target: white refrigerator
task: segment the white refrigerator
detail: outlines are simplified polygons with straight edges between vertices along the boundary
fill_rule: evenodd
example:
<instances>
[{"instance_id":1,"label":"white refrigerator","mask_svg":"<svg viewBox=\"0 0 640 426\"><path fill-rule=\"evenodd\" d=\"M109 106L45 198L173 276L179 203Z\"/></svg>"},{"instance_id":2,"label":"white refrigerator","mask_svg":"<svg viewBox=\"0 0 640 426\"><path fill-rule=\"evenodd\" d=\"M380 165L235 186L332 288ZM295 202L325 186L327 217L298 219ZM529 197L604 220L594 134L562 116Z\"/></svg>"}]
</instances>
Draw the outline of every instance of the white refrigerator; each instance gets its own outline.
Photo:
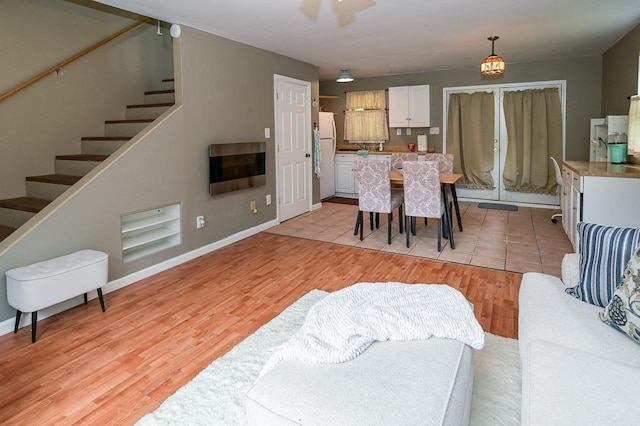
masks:
<instances>
[{"instance_id":1,"label":"white refrigerator","mask_svg":"<svg viewBox=\"0 0 640 426\"><path fill-rule=\"evenodd\" d=\"M320 178L320 196L322 200L335 195L335 167L334 163L336 144L336 130L333 112L319 112L319 122L320 142L322 157L320 164L321 175Z\"/></svg>"}]
</instances>

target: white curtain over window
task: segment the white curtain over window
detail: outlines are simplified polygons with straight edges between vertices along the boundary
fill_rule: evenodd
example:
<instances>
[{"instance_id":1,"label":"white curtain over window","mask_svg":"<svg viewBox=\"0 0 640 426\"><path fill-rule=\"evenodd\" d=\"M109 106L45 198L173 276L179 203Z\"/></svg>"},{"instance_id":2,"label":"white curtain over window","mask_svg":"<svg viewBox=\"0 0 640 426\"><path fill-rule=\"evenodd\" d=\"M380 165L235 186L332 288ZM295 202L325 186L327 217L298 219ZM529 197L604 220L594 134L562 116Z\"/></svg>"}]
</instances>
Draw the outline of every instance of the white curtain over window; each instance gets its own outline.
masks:
<instances>
[{"instance_id":1,"label":"white curtain over window","mask_svg":"<svg viewBox=\"0 0 640 426\"><path fill-rule=\"evenodd\" d=\"M386 109L386 97L384 89L383 90L369 91L347 92L346 97L346 106L344 128L344 139L353 142L384 142L389 139L388 127Z\"/></svg>"},{"instance_id":2,"label":"white curtain over window","mask_svg":"<svg viewBox=\"0 0 640 426\"><path fill-rule=\"evenodd\" d=\"M631 97L628 128L628 153L636 158L640 158L640 95Z\"/></svg>"}]
</instances>

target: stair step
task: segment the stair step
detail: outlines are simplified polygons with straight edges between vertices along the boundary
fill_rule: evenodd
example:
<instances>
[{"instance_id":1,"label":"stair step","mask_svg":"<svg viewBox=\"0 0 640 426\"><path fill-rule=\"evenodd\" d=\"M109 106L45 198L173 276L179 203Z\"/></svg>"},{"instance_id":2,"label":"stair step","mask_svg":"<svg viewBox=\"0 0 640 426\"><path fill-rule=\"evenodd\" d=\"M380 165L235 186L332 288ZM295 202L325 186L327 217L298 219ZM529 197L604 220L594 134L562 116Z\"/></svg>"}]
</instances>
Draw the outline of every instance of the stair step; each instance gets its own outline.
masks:
<instances>
[{"instance_id":1,"label":"stair step","mask_svg":"<svg viewBox=\"0 0 640 426\"><path fill-rule=\"evenodd\" d=\"M127 136L122 137L81 137L81 151L83 154L102 155L108 155L112 154L129 141L133 137Z\"/></svg>"},{"instance_id":2,"label":"stair step","mask_svg":"<svg viewBox=\"0 0 640 426\"><path fill-rule=\"evenodd\" d=\"M175 89L168 89L166 90L157 90L149 91L145 92L144 97L144 104L161 103L175 103Z\"/></svg>"},{"instance_id":3,"label":"stair step","mask_svg":"<svg viewBox=\"0 0 640 426\"><path fill-rule=\"evenodd\" d=\"M173 89L168 89L166 90L157 90L147 91L143 94L147 95L166 94L175 94L175 90Z\"/></svg>"},{"instance_id":4,"label":"stair step","mask_svg":"<svg viewBox=\"0 0 640 426\"><path fill-rule=\"evenodd\" d=\"M80 180L81 176L54 174L50 175L32 176L26 177L26 181L33 182L49 183L54 184L67 185L71 186Z\"/></svg>"},{"instance_id":5,"label":"stair step","mask_svg":"<svg viewBox=\"0 0 640 426\"><path fill-rule=\"evenodd\" d=\"M0 242L5 239L17 229L15 228L3 225L0 225Z\"/></svg>"},{"instance_id":6,"label":"stair step","mask_svg":"<svg viewBox=\"0 0 640 426\"><path fill-rule=\"evenodd\" d=\"M175 104L171 102L167 102L165 103L144 104L140 105L128 105L125 111L125 118L130 120L131 119L155 119L161 115L172 106Z\"/></svg>"},{"instance_id":7,"label":"stair step","mask_svg":"<svg viewBox=\"0 0 640 426\"><path fill-rule=\"evenodd\" d=\"M80 161L86 161L101 162L105 160L110 156L104 155L82 154L74 154L72 155L56 155L56 160Z\"/></svg>"},{"instance_id":8,"label":"stair step","mask_svg":"<svg viewBox=\"0 0 640 426\"><path fill-rule=\"evenodd\" d=\"M146 108L165 107L169 107L174 105L174 103L170 102L172 103L166 102L168 103L143 104L135 105L128 105L127 108Z\"/></svg>"},{"instance_id":9,"label":"stair step","mask_svg":"<svg viewBox=\"0 0 640 426\"><path fill-rule=\"evenodd\" d=\"M105 136L110 137L132 137L145 128L150 123L154 121L154 119L136 119L132 120L111 120L105 121Z\"/></svg>"},{"instance_id":10,"label":"stair step","mask_svg":"<svg viewBox=\"0 0 640 426\"><path fill-rule=\"evenodd\" d=\"M175 81L174 78L169 78L171 79L163 79L162 82L164 83L173 82Z\"/></svg>"},{"instance_id":11,"label":"stair step","mask_svg":"<svg viewBox=\"0 0 640 426\"><path fill-rule=\"evenodd\" d=\"M49 204L51 200L29 197L20 197L16 198L0 200L0 225L2 225L13 228L18 228L24 224L36 215L40 211Z\"/></svg>"},{"instance_id":12,"label":"stair step","mask_svg":"<svg viewBox=\"0 0 640 426\"><path fill-rule=\"evenodd\" d=\"M55 157L55 174L63 175L84 176L106 159L109 155L78 154L73 155L59 155Z\"/></svg>"},{"instance_id":13,"label":"stair step","mask_svg":"<svg viewBox=\"0 0 640 426\"><path fill-rule=\"evenodd\" d=\"M38 213L52 201L43 199L27 197L18 197L16 198L0 200L0 208L4 208L34 213Z\"/></svg>"},{"instance_id":14,"label":"stair step","mask_svg":"<svg viewBox=\"0 0 640 426\"><path fill-rule=\"evenodd\" d=\"M49 200L53 200L59 196L81 179L81 176L66 175L58 174L51 174L53 175L30 176L26 178L26 195L29 197Z\"/></svg>"}]
</instances>

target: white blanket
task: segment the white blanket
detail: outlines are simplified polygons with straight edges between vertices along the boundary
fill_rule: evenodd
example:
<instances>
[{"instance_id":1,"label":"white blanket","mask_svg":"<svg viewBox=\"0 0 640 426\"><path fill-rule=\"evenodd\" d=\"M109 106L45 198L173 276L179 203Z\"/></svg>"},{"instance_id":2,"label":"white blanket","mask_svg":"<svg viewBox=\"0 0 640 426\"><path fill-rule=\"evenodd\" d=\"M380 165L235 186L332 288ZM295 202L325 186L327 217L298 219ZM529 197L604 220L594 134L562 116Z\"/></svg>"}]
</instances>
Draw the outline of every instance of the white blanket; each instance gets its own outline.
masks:
<instances>
[{"instance_id":1,"label":"white blanket","mask_svg":"<svg viewBox=\"0 0 640 426\"><path fill-rule=\"evenodd\" d=\"M474 315L472 306L459 291L447 285L435 284L406 284L394 283L359 283L330 294L310 308L302 326L291 339L280 346L271 357L262 370L259 377L284 360L293 358L312 363L338 363L352 360L362 353L375 341L405 341L426 339L432 337L456 339L476 349L484 348L484 332Z\"/></svg>"}]
</instances>

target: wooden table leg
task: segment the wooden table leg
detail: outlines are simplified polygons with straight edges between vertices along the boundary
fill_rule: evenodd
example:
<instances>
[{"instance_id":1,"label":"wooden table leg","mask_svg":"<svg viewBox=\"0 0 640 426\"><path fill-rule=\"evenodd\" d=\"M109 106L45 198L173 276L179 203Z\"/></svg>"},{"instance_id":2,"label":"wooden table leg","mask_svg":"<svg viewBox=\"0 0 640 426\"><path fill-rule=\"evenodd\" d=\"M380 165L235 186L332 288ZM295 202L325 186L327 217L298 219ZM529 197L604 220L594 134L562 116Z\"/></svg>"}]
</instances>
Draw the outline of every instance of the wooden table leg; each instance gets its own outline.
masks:
<instances>
[{"instance_id":1,"label":"wooden table leg","mask_svg":"<svg viewBox=\"0 0 640 426\"><path fill-rule=\"evenodd\" d=\"M445 222L444 226L447 230L450 245L451 249L455 249L455 245L454 241L452 221L452 213L449 206L447 192L446 188L446 184L442 184L441 186L444 204L445 212Z\"/></svg>"},{"instance_id":2,"label":"wooden table leg","mask_svg":"<svg viewBox=\"0 0 640 426\"><path fill-rule=\"evenodd\" d=\"M456 213L459 230L462 233L463 229L461 221L461 217L458 202L457 195L455 187L455 184L450 184L451 191L453 199L454 205L454 206Z\"/></svg>"}]
</instances>

